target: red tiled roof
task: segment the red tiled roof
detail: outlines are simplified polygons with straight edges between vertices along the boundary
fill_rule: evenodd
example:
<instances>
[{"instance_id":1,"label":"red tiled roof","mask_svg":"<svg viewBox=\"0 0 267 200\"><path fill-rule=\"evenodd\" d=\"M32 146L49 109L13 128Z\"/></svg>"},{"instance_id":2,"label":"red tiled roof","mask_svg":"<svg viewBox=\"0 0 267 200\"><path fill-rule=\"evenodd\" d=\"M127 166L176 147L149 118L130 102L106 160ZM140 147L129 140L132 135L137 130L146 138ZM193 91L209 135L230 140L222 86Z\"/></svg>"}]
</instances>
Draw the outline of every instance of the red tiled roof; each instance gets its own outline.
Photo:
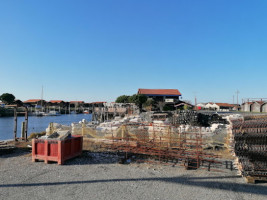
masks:
<instances>
[{"instance_id":1,"label":"red tiled roof","mask_svg":"<svg viewBox=\"0 0 267 200\"><path fill-rule=\"evenodd\" d=\"M147 94L154 95L174 95L181 96L181 94L178 89L138 89L138 94L145 94L149 95Z\"/></svg>"},{"instance_id":2,"label":"red tiled roof","mask_svg":"<svg viewBox=\"0 0 267 200\"><path fill-rule=\"evenodd\" d=\"M25 103L35 103L41 101L41 99L29 99L29 100L22 102Z\"/></svg>"},{"instance_id":3,"label":"red tiled roof","mask_svg":"<svg viewBox=\"0 0 267 200\"><path fill-rule=\"evenodd\" d=\"M247 104L251 105L252 104L255 102L245 102L243 103L242 104L242 105Z\"/></svg>"},{"instance_id":4,"label":"red tiled roof","mask_svg":"<svg viewBox=\"0 0 267 200\"><path fill-rule=\"evenodd\" d=\"M99 104L106 103L108 102L93 102L90 104Z\"/></svg>"},{"instance_id":5,"label":"red tiled roof","mask_svg":"<svg viewBox=\"0 0 267 200\"><path fill-rule=\"evenodd\" d=\"M235 107L236 105L231 104L227 103L217 103L215 104L221 107Z\"/></svg>"},{"instance_id":6,"label":"red tiled roof","mask_svg":"<svg viewBox=\"0 0 267 200\"><path fill-rule=\"evenodd\" d=\"M52 103L60 103L65 101L62 100L52 100L48 102Z\"/></svg>"}]
</instances>

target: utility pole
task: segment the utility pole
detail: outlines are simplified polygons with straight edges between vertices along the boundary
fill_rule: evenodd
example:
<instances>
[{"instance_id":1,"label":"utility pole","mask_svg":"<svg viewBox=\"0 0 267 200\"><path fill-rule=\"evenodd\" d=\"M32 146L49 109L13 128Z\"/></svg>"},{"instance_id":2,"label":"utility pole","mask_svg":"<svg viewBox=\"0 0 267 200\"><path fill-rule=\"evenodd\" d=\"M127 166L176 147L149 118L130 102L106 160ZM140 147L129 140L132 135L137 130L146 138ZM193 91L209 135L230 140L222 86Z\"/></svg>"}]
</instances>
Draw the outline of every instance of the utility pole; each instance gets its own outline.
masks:
<instances>
[{"instance_id":1,"label":"utility pole","mask_svg":"<svg viewBox=\"0 0 267 200\"><path fill-rule=\"evenodd\" d=\"M196 96L197 92L193 92L194 94L195 106L195 110L197 110L197 97Z\"/></svg>"},{"instance_id":2,"label":"utility pole","mask_svg":"<svg viewBox=\"0 0 267 200\"><path fill-rule=\"evenodd\" d=\"M195 110L197 110L197 97L195 95Z\"/></svg>"},{"instance_id":3,"label":"utility pole","mask_svg":"<svg viewBox=\"0 0 267 200\"><path fill-rule=\"evenodd\" d=\"M233 105L235 100L235 95L233 95Z\"/></svg>"},{"instance_id":4,"label":"utility pole","mask_svg":"<svg viewBox=\"0 0 267 200\"><path fill-rule=\"evenodd\" d=\"M240 93L237 89L236 93L237 97L237 104L239 104L238 97L239 92Z\"/></svg>"}]
</instances>

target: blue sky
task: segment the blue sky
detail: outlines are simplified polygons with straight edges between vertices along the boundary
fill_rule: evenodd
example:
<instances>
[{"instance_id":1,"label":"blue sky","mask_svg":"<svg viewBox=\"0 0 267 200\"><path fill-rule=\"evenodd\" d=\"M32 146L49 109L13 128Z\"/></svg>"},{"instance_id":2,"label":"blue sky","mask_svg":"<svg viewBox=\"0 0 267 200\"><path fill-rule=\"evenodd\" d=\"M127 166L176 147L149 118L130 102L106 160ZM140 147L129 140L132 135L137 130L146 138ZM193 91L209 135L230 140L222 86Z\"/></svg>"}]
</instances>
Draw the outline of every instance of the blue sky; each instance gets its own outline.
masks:
<instances>
[{"instance_id":1,"label":"blue sky","mask_svg":"<svg viewBox=\"0 0 267 200\"><path fill-rule=\"evenodd\" d=\"M7 92L12 93L18 98L22 100L33 98L40 98L42 85L44 89L44 99L83 100L87 102L98 101L114 101L117 96L124 94L130 95L136 93L138 88L176 88L180 90L184 100L194 101L195 94L199 102L215 101L232 103L236 89L240 91L239 98L266 97L267 51L267 1L225 0L177 0L173 1L141 0L83 0L49 0L45 1L27 0L0 0L0 94Z\"/></svg>"}]
</instances>

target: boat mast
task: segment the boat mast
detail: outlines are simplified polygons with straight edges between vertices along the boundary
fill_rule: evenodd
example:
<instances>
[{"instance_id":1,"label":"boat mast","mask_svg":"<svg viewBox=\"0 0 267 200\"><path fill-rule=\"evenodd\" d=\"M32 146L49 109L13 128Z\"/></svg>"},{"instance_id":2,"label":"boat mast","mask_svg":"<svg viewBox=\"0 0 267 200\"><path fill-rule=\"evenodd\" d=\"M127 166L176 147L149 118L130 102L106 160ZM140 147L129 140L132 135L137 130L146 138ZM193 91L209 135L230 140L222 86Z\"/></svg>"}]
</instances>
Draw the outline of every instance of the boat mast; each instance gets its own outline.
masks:
<instances>
[{"instance_id":1,"label":"boat mast","mask_svg":"<svg viewBox=\"0 0 267 200\"><path fill-rule=\"evenodd\" d=\"M43 84L42 86L41 99L41 109L43 113Z\"/></svg>"}]
</instances>

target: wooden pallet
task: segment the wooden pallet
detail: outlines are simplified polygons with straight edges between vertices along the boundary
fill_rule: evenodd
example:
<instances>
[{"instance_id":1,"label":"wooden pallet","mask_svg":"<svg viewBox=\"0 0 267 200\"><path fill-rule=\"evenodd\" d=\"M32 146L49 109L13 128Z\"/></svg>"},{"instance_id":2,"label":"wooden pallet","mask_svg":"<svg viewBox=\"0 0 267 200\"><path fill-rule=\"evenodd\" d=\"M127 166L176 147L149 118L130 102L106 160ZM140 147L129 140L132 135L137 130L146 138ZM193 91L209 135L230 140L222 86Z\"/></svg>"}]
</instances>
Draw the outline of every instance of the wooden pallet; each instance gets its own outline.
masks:
<instances>
[{"instance_id":1,"label":"wooden pallet","mask_svg":"<svg viewBox=\"0 0 267 200\"><path fill-rule=\"evenodd\" d=\"M263 176L262 177L260 176L246 176L248 177L244 177L247 183L255 184L256 181L267 181L267 177Z\"/></svg>"}]
</instances>

